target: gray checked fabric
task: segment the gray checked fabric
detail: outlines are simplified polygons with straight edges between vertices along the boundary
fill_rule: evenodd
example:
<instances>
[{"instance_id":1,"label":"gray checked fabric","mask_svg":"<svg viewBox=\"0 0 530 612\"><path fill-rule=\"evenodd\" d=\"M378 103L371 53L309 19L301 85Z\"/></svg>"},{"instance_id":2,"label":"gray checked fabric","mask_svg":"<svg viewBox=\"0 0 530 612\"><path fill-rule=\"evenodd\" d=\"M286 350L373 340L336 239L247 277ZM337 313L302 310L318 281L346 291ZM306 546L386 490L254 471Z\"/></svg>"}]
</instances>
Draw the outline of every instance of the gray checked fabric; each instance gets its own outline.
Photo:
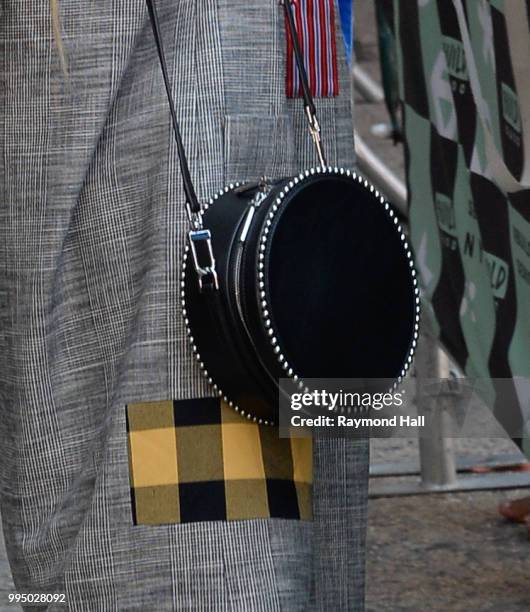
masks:
<instances>
[{"instance_id":1,"label":"gray checked fabric","mask_svg":"<svg viewBox=\"0 0 530 612\"><path fill-rule=\"evenodd\" d=\"M6 546L18 590L65 592L69 610L93 612L135 610L334 611L362 609L367 480L367 443L324 439L315 444L314 521L276 519L155 526L132 525L124 404L134 402L209 396L211 392L200 375L185 338L177 293L186 226L180 178L156 53L143 0L60 1L68 68L66 79L53 44L48 1L1 0L0 9L1 174L0 229L0 498ZM230 180L283 175L311 166L315 159L299 100L286 99L284 88L285 53L284 22L277 0L159 0L158 4L179 117L199 196L206 199ZM351 166L353 162L352 126L342 41L338 39L342 96L317 100L330 163Z\"/></svg>"}]
</instances>

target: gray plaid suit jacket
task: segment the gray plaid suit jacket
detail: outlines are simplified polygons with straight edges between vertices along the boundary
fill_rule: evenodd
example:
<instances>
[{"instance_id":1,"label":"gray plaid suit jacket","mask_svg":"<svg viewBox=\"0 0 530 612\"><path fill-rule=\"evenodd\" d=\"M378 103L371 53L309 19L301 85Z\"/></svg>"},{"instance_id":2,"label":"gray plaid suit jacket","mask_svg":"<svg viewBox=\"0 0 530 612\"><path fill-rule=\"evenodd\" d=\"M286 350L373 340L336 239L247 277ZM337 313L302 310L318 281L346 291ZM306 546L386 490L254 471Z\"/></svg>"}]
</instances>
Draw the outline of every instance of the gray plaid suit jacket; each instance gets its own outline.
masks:
<instances>
[{"instance_id":1,"label":"gray plaid suit jacket","mask_svg":"<svg viewBox=\"0 0 530 612\"><path fill-rule=\"evenodd\" d=\"M179 311L178 284L186 226L180 177L163 86L143 1L88 2L60 0L69 77L64 78L53 42L48 2L4 0L0 6L2 175L0 262L0 473L2 518L10 562L18 590L65 592L70 610L362 610L366 515L367 443L325 439L315 444L314 522L275 519L154 526L133 526L131 519L124 403L210 395L191 355ZM287 100L284 91L285 47L283 16L276 0L159 0L159 9L179 118L200 198L207 198L229 181L290 174L316 162L299 100ZM329 162L352 167L353 155L349 86L339 39L342 96L317 101Z\"/></svg>"}]
</instances>

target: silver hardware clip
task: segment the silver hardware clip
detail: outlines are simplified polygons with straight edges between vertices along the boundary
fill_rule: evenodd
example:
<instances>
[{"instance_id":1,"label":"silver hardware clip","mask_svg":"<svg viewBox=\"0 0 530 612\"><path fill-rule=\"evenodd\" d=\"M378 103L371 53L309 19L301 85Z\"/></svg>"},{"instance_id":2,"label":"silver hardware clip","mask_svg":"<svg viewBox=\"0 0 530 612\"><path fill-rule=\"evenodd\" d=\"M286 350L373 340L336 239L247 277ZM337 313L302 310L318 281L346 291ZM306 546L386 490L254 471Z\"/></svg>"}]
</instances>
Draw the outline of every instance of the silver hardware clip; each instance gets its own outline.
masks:
<instances>
[{"instance_id":1,"label":"silver hardware clip","mask_svg":"<svg viewBox=\"0 0 530 612\"><path fill-rule=\"evenodd\" d=\"M186 202L185 207L190 226L193 230L200 230L203 226L202 221L202 217L200 212L192 212L189 202Z\"/></svg>"},{"instance_id":2,"label":"silver hardware clip","mask_svg":"<svg viewBox=\"0 0 530 612\"><path fill-rule=\"evenodd\" d=\"M207 289L219 290L219 284L214 255L213 253L210 230L206 229L198 229L196 230L189 230L188 235L189 243L195 270L198 276L198 281L200 290ZM197 250L199 244L206 244L206 257L207 259L205 263L200 262Z\"/></svg>"},{"instance_id":3,"label":"silver hardware clip","mask_svg":"<svg viewBox=\"0 0 530 612\"><path fill-rule=\"evenodd\" d=\"M312 112L309 106L304 106L305 110L308 121L309 126L309 130L314 143L317 150L317 154L322 168L325 168L327 165L323 150L321 138L321 133L320 126L316 114Z\"/></svg>"}]
</instances>

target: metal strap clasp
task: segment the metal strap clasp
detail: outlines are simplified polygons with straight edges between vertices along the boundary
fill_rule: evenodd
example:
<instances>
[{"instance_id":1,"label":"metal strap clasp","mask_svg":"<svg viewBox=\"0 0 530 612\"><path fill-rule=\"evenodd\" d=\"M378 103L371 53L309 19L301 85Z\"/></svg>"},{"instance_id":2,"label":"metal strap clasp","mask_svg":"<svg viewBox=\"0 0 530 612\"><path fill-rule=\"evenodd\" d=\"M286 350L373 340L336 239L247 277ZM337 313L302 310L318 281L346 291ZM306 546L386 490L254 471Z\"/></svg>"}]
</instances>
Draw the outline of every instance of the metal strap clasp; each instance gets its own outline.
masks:
<instances>
[{"instance_id":1,"label":"metal strap clasp","mask_svg":"<svg viewBox=\"0 0 530 612\"><path fill-rule=\"evenodd\" d=\"M219 290L219 283L212 246L210 229L198 229L196 230L189 230L188 235L189 243L195 270L198 276L199 287L201 291L208 290Z\"/></svg>"},{"instance_id":2,"label":"metal strap clasp","mask_svg":"<svg viewBox=\"0 0 530 612\"><path fill-rule=\"evenodd\" d=\"M313 112L309 106L305 106L306 115L308 120L308 125L311 136L317 150L317 154L322 168L326 168L327 164L324 154L321 137L321 130L318 121L316 113Z\"/></svg>"},{"instance_id":3,"label":"metal strap clasp","mask_svg":"<svg viewBox=\"0 0 530 612\"><path fill-rule=\"evenodd\" d=\"M324 154L319 125L317 118L316 110L310 88L301 47L300 37L298 35L295 22L295 17L292 4L295 4L294 0L279 0L279 4L283 6L293 46L296 64L298 68L304 101L304 107L308 123L309 130L316 149L319 161L322 168L327 166L326 159Z\"/></svg>"}]
</instances>

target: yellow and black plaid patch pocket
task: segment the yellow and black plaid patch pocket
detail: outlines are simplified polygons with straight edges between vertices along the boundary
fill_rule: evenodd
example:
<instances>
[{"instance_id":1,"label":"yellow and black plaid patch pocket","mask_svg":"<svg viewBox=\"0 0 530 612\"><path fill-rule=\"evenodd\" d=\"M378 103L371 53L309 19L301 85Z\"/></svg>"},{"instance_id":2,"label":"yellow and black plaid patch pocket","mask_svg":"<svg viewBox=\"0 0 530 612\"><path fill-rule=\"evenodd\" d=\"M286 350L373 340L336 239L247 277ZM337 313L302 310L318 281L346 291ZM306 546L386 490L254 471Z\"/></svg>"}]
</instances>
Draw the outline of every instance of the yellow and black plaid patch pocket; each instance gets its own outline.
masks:
<instances>
[{"instance_id":1,"label":"yellow and black plaid patch pocket","mask_svg":"<svg viewBox=\"0 0 530 612\"><path fill-rule=\"evenodd\" d=\"M310 520L312 516L312 442L311 438L295 439L279 439L277 429L255 424L244 419L217 397L187 400L173 400L130 404L126 406L128 435L130 482L134 523L151 525L220 520L238 520L275 517L280 518Z\"/></svg>"}]
</instances>

